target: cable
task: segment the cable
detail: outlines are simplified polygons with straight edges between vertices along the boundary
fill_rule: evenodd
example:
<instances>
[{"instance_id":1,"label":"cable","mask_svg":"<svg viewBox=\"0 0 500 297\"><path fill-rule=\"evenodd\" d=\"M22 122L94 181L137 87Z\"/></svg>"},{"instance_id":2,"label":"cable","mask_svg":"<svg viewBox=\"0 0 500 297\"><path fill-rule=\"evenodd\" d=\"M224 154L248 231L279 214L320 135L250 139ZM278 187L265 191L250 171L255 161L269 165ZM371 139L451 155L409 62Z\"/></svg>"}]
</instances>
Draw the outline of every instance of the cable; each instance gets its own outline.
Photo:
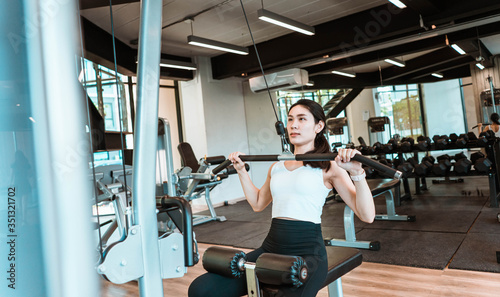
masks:
<instances>
[{"instance_id":1,"label":"cable","mask_svg":"<svg viewBox=\"0 0 500 297\"><path fill-rule=\"evenodd\" d=\"M244 7L242 0L240 0L240 2L243 12L247 26L248 27L253 46L255 50L260 69L263 76L266 87L273 109L275 116L277 121L279 121L276 110L274 106L274 102L272 101L272 97L269 88L268 84L260 58L253 36L248 20Z\"/></svg>"},{"instance_id":2,"label":"cable","mask_svg":"<svg viewBox=\"0 0 500 297\"><path fill-rule=\"evenodd\" d=\"M129 195L127 183L127 176L125 164L124 140L123 133L123 129L122 124L123 126L122 115L122 109L118 108L119 113L120 131L121 148L122 158L122 167L124 175L125 199L127 208L129 205ZM117 99L120 101L121 96L119 96L118 79L117 65L116 52L115 41L114 26L112 6L112 0L109 0L110 6L110 16L112 36L113 51L114 65L115 76L115 80Z\"/></svg>"},{"instance_id":3,"label":"cable","mask_svg":"<svg viewBox=\"0 0 500 297\"><path fill-rule=\"evenodd\" d=\"M286 139L285 134L284 124L279 120L275 106L272 98L267 80L264 71L261 61L259 53L251 30L245 9L242 0L240 0L241 7L243 12L252 42L256 55L259 65L266 87L267 92L273 109L276 120L275 126L277 133L281 138L283 150L285 152L290 152L289 147L290 147Z\"/></svg>"},{"instance_id":4,"label":"cable","mask_svg":"<svg viewBox=\"0 0 500 297\"><path fill-rule=\"evenodd\" d=\"M95 161L93 151L93 144L90 113L89 105L89 100L85 100L87 101L86 107L87 115L87 122L89 129L89 135L91 154L92 169L94 194L96 210L97 222L98 227L99 243L99 259L98 264L102 263L103 257L103 252L102 237L100 219L98 203L98 192L97 188L95 184L96 177L95 166ZM86 70L85 66L84 59L83 39L81 29L81 16L78 17L80 43L81 57L81 65L83 73L83 80L84 92L87 98L87 94L86 87L87 83L86 78ZM79 6L79 0L77 6L78 11L80 11Z\"/></svg>"}]
</instances>

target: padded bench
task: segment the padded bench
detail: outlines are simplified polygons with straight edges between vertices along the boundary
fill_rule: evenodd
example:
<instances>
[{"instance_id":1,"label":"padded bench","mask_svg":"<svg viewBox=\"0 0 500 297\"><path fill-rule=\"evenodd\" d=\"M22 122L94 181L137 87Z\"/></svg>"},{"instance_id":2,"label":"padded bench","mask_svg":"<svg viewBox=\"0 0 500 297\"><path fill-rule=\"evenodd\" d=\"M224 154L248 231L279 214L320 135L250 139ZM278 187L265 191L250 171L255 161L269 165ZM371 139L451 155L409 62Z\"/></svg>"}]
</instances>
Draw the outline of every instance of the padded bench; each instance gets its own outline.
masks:
<instances>
[{"instance_id":1,"label":"padded bench","mask_svg":"<svg viewBox=\"0 0 500 297\"><path fill-rule=\"evenodd\" d=\"M415 221L415 216L407 215L397 215L395 209L395 205L399 205L400 193L400 180L396 179L384 179L380 180L367 180L370 189L374 198L381 195L385 195L387 214L378 214L375 216L375 220L406 221ZM355 235L354 212L346 204L344 211L344 221L345 239L325 239L325 245L351 247L363 249L376 250L380 250L380 242L376 241L357 241ZM392 191L394 188L394 196Z\"/></svg>"},{"instance_id":2,"label":"padded bench","mask_svg":"<svg viewBox=\"0 0 500 297\"><path fill-rule=\"evenodd\" d=\"M326 247L328 258L328 272L322 288L328 287L328 291L329 297L342 297L343 295L341 277L360 265L362 262L362 255L359 250L353 248L343 247L328 246ZM279 287L262 284L261 287L264 296L269 297L285 296L280 292Z\"/></svg>"}]
</instances>

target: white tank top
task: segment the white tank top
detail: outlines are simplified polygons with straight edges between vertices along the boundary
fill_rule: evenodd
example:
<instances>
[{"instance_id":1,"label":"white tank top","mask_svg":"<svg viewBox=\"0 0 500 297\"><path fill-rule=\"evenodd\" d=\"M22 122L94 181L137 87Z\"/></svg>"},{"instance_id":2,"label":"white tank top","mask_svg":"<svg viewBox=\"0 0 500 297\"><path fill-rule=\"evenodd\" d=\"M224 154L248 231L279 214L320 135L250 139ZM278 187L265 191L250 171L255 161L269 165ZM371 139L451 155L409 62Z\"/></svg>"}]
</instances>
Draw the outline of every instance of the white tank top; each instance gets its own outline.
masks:
<instances>
[{"instance_id":1,"label":"white tank top","mask_svg":"<svg viewBox=\"0 0 500 297\"><path fill-rule=\"evenodd\" d=\"M496 132L494 132L493 127L492 129L491 125L488 126L490 130L491 130L495 133L495 137L500 138L500 129Z\"/></svg>"},{"instance_id":2,"label":"white tank top","mask_svg":"<svg viewBox=\"0 0 500 297\"><path fill-rule=\"evenodd\" d=\"M270 187L273 200L272 211L272 217L285 217L303 221L307 221L319 224L321 223L321 216L324 203L327 196L330 191L325 185L323 179L323 170L319 168L313 168L309 166L303 166L291 171L286 168L283 161L275 164L271 171L271 178Z\"/></svg>"}]
</instances>

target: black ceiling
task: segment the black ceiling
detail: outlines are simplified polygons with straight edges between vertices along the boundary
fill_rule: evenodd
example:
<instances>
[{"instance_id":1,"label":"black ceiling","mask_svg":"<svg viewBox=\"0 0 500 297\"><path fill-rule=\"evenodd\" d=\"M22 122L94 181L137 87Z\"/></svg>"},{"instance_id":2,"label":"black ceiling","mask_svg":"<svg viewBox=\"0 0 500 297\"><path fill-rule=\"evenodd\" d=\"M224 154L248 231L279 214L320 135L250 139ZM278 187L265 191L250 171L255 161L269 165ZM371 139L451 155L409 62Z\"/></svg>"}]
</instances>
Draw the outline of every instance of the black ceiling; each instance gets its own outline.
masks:
<instances>
[{"instance_id":1,"label":"black ceiling","mask_svg":"<svg viewBox=\"0 0 500 297\"><path fill-rule=\"evenodd\" d=\"M434 72L443 73L447 79L470 76L470 65L479 55L478 38L500 34L500 21L489 23L487 22L500 14L500 0L457 0L453 1L425 0L403 0L410 9L398 10L390 4L315 26L316 35L309 37L294 33L259 44L258 49L265 71L289 67L293 65L307 70L315 88L347 87L351 88L376 86L382 84L399 84L429 82L440 80L429 75ZM217 79L245 75L251 76L260 73L254 49L248 56L240 56L225 54L212 58L213 77ZM363 73L357 73L357 78L344 78L330 73L334 70L339 70L382 61L386 58L415 54L424 51L429 53L407 61L404 68L394 66L386 69ZM490 65L491 53L481 44L481 56L485 57L485 66ZM445 44L451 44L456 43L468 53L462 56ZM440 33L451 31L447 34Z\"/></svg>"},{"instance_id":2,"label":"black ceiling","mask_svg":"<svg viewBox=\"0 0 500 297\"><path fill-rule=\"evenodd\" d=\"M307 70L315 88L359 88L375 86L383 84L399 84L429 82L439 80L429 75L434 72L444 73L445 78L456 78L470 76L470 65L474 63L479 55L485 58L485 66L491 65L491 53L478 39L500 34L500 0L402 0L409 8L400 10L390 3L315 26L316 32L315 36L307 36L297 33L292 33L257 44L259 55L266 73L296 67ZM213 78L218 79L233 77L250 77L260 74L259 64L253 47L249 47L251 53L247 56L224 54L211 58ZM110 38L109 34L88 21L84 20L83 24L86 52L94 58L99 57L104 61L111 61L103 39ZM135 72L135 57L138 51L121 42L117 47L118 62L120 69L128 74ZM408 56L414 57L406 61L406 67L402 68L396 66L380 69L375 66L386 58ZM370 65L365 72L357 73L357 78L344 78L330 73L334 70L347 69ZM193 77L192 72L183 70L166 71L162 69L162 76L182 80L187 80ZM109 5L109 0L81 0L81 7L96 7ZM455 43L467 51L467 55L460 55L448 46ZM191 57L182 57L164 55L165 58L189 61ZM137 2L132 0L116 0L114 4Z\"/></svg>"}]
</instances>

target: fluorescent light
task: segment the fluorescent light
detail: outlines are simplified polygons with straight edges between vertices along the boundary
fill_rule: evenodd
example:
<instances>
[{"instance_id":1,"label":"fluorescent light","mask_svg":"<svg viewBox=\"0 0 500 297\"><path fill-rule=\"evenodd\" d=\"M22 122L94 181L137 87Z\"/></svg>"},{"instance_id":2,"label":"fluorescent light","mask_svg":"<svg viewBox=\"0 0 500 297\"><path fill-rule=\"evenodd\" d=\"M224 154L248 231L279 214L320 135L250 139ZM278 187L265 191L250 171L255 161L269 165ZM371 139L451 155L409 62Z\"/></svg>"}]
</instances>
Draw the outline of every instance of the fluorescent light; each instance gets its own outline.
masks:
<instances>
[{"instance_id":1,"label":"fluorescent light","mask_svg":"<svg viewBox=\"0 0 500 297\"><path fill-rule=\"evenodd\" d=\"M312 81L308 81L306 84L306 86L314 86L314 82Z\"/></svg>"},{"instance_id":2,"label":"fluorescent light","mask_svg":"<svg viewBox=\"0 0 500 297\"><path fill-rule=\"evenodd\" d=\"M172 68L188 70L195 70L197 69L196 64L188 62L180 61L173 60L161 59L160 64L161 67Z\"/></svg>"},{"instance_id":3,"label":"fluorescent light","mask_svg":"<svg viewBox=\"0 0 500 297\"><path fill-rule=\"evenodd\" d=\"M396 6L401 9L406 8L406 5L405 4L398 0L390 0L388 1L392 3Z\"/></svg>"},{"instance_id":4,"label":"fluorescent light","mask_svg":"<svg viewBox=\"0 0 500 297\"><path fill-rule=\"evenodd\" d=\"M346 71L342 70L344 71L332 71L333 75L334 74L340 75L352 78L356 77L356 74L352 72Z\"/></svg>"},{"instance_id":5,"label":"fluorescent light","mask_svg":"<svg viewBox=\"0 0 500 297\"><path fill-rule=\"evenodd\" d=\"M452 44L451 47L455 50L461 55L463 55L467 53L456 44Z\"/></svg>"},{"instance_id":6,"label":"fluorescent light","mask_svg":"<svg viewBox=\"0 0 500 297\"><path fill-rule=\"evenodd\" d=\"M192 35L188 36L188 43L192 45L209 48L217 50L229 52L242 55L248 55L249 53L248 48L225 43L196 36Z\"/></svg>"},{"instance_id":7,"label":"fluorescent light","mask_svg":"<svg viewBox=\"0 0 500 297\"><path fill-rule=\"evenodd\" d=\"M443 75L439 73L432 73L431 75L438 78L443 78Z\"/></svg>"},{"instance_id":8,"label":"fluorescent light","mask_svg":"<svg viewBox=\"0 0 500 297\"><path fill-rule=\"evenodd\" d=\"M486 67L480 63L477 63L476 66L481 70L482 70Z\"/></svg>"},{"instance_id":9,"label":"fluorescent light","mask_svg":"<svg viewBox=\"0 0 500 297\"><path fill-rule=\"evenodd\" d=\"M384 60L384 61L391 64L395 65L399 67L405 67L405 62L401 60L393 58L387 59Z\"/></svg>"},{"instance_id":10,"label":"fluorescent light","mask_svg":"<svg viewBox=\"0 0 500 297\"><path fill-rule=\"evenodd\" d=\"M257 12L259 19L281 26L307 35L314 35L315 31L314 27L298 22L288 18L260 8Z\"/></svg>"}]
</instances>

